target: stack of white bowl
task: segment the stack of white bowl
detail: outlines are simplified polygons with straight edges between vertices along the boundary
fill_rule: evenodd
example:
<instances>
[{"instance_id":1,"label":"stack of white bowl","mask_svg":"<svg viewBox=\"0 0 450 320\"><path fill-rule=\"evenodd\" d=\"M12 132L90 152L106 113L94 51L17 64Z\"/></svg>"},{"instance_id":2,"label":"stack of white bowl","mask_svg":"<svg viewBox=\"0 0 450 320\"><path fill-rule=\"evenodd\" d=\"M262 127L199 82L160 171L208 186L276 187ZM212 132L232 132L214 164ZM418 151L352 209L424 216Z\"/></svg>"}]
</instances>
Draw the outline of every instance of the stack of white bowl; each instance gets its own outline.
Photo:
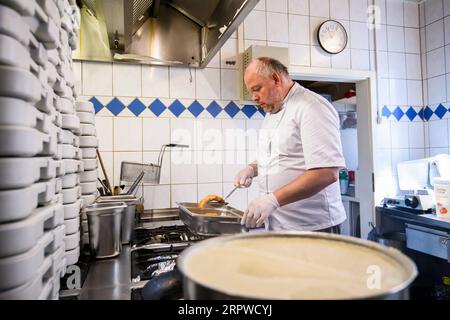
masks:
<instances>
[{"instance_id":1,"label":"stack of white bowl","mask_svg":"<svg viewBox=\"0 0 450 320\"><path fill-rule=\"evenodd\" d=\"M98 140L96 135L95 122L95 113L93 104L88 101L76 101L76 108L77 114L80 120L81 126L80 146L82 151L82 156L84 168L84 171L81 175L81 186L83 202L83 207L86 207L94 203L98 195L97 188L97 181L98 177L97 166L97 155L96 150L98 146ZM89 244L87 218L84 213L82 216L82 245Z\"/></svg>"},{"instance_id":2,"label":"stack of white bowl","mask_svg":"<svg viewBox=\"0 0 450 320\"><path fill-rule=\"evenodd\" d=\"M60 113L61 105L57 92L64 96L70 95L71 90L62 87L63 83L51 67L55 61L52 51L61 47L61 13L57 4L65 3L73 13L74 8L68 0L55 1L51 0L0 0L0 259L0 299L58 299L60 277L65 274L66 262L65 255L64 192L62 188L66 167L62 159L64 135L61 130L64 120ZM64 79L66 75L60 73L60 78Z\"/></svg>"}]
</instances>

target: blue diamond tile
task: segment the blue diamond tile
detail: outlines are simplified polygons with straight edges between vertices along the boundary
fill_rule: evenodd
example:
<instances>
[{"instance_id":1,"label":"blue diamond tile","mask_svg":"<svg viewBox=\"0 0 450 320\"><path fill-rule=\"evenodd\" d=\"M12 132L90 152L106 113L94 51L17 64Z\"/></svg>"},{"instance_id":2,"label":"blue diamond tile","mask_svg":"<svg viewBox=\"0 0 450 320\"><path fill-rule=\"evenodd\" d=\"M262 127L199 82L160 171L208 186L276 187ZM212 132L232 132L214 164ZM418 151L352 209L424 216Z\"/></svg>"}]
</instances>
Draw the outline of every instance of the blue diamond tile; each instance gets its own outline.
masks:
<instances>
[{"instance_id":1,"label":"blue diamond tile","mask_svg":"<svg viewBox=\"0 0 450 320\"><path fill-rule=\"evenodd\" d=\"M186 109L182 103L181 103L178 99L174 101L168 108L176 117L179 117L181 113L183 113Z\"/></svg>"},{"instance_id":2,"label":"blue diamond tile","mask_svg":"<svg viewBox=\"0 0 450 320\"><path fill-rule=\"evenodd\" d=\"M242 109L241 111L249 118L250 118L255 114L253 113L257 112L257 108L253 105L245 105Z\"/></svg>"},{"instance_id":3,"label":"blue diamond tile","mask_svg":"<svg viewBox=\"0 0 450 320\"><path fill-rule=\"evenodd\" d=\"M424 111L424 117L426 121L430 121L429 120L433 114L433 111L427 106Z\"/></svg>"},{"instance_id":4,"label":"blue diamond tile","mask_svg":"<svg viewBox=\"0 0 450 320\"><path fill-rule=\"evenodd\" d=\"M398 107L393 111L392 115L393 114L394 116L398 121L403 117L404 113L401 109L402 108Z\"/></svg>"},{"instance_id":5,"label":"blue diamond tile","mask_svg":"<svg viewBox=\"0 0 450 320\"><path fill-rule=\"evenodd\" d=\"M119 99L115 98L113 100L109 102L106 106L106 108L110 111L116 116L122 111L125 109L125 106Z\"/></svg>"},{"instance_id":6,"label":"blue diamond tile","mask_svg":"<svg viewBox=\"0 0 450 320\"><path fill-rule=\"evenodd\" d=\"M93 97L89 100L92 104L93 103L94 108L95 112L96 113L97 113L102 109L103 109L104 106L103 105L97 98Z\"/></svg>"},{"instance_id":7,"label":"blue diamond tile","mask_svg":"<svg viewBox=\"0 0 450 320\"><path fill-rule=\"evenodd\" d=\"M227 104L227 105L224 109L227 114L232 118L234 118L236 114L240 111L239 107L232 101L231 102Z\"/></svg>"},{"instance_id":8,"label":"blue diamond tile","mask_svg":"<svg viewBox=\"0 0 450 320\"><path fill-rule=\"evenodd\" d=\"M222 109L218 104L216 101L214 101L210 103L210 105L205 109L215 118L222 110Z\"/></svg>"},{"instance_id":9,"label":"blue diamond tile","mask_svg":"<svg viewBox=\"0 0 450 320\"><path fill-rule=\"evenodd\" d=\"M263 116L264 118L266 116L266 112L262 109L264 108L258 108L258 110Z\"/></svg>"},{"instance_id":10,"label":"blue diamond tile","mask_svg":"<svg viewBox=\"0 0 450 320\"><path fill-rule=\"evenodd\" d=\"M189 106L188 110L196 117L197 117L204 111L204 107L196 100Z\"/></svg>"},{"instance_id":11,"label":"blue diamond tile","mask_svg":"<svg viewBox=\"0 0 450 320\"><path fill-rule=\"evenodd\" d=\"M157 99L151 103L149 107L150 110L157 116L158 116L163 112L166 110L166 106L158 99Z\"/></svg>"},{"instance_id":12,"label":"blue diamond tile","mask_svg":"<svg viewBox=\"0 0 450 320\"><path fill-rule=\"evenodd\" d=\"M411 107L407 110L406 114L407 116L410 120L410 121L414 121L412 120L417 116L417 112Z\"/></svg>"},{"instance_id":13,"label":"blue diamond tile","mask_svg":"<svg viewBox=\"0 0 450 320\"><path fill-rule=\"evenodd\" d=\"M446 114L447 110L442 104L439 104L439 105L434 112L436 115L437 116L441 119L442 119L445 114Z\"/></svg>"},{"instance_id":14,"label":"blue diamond tile","mask_svg":"<svg viewBox=\"0 0 450 320\"><path fill-rule=\"evenodd\" d=\"M419 118L420 116L420 119L424 120L424 108L421 108L419 112L418 113Z\"/></svg>"},{"instance_id":15,"label":"blue diamond tile","mask_svg":"<svg viewBox=\"0 0 450 320\"><path fill-rule=\"evenodd\" d=\"M144 111L146 107L140 100L136 98L128 107L128 108L131 112L137 116L138 116Z\"/></svg>"},{"instance_id":16,"label":"blue diamond tile","mask_svg":"<svg viewBox=\"0 0 450 320\"><path fill-rule=\"evenodd\" d=\"M391 112L385 105L382 110L382 116L384 116L388 118L391 114Z\"/></svg>"}]
</instances>

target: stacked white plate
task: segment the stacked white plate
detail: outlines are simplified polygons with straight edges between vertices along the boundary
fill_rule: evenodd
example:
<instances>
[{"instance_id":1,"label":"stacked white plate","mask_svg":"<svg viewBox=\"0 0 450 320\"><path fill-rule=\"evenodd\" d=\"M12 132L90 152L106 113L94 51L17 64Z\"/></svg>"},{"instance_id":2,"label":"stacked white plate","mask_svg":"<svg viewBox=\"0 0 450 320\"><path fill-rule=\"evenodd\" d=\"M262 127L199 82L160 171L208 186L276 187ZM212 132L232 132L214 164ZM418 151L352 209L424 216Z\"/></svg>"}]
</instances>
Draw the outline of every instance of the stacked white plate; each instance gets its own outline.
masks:
<instances>
[{"instance_id":1,"label":"stacked white plate","mask_svg":"<svg viewBox=\"0 0 450 320\"><path fill-rule=\"evenodd\" d=\"M0 244L0 299L57 299L60 285L60 277L66 273L66 244L72 245L66 239L67 229L73 230L73 225L65 223L65 207L67 195L64 188L69 182L66 177L69 173L82 170L82 160L70 159L78 162L66 164L62 156L81 157L80 149L77 151L76 141L72 142L72 147L64 147L64 136L61 127L65 125L76 129L77 119L72 102L72 111L73 119L62 119L60 96L75 99L69 86L64 87L66 75L62 72L58 73L57 65L50 63L54 56L49 57L49 52L63 46L61 42L61 14L55 0L0 0ZM64 71L72 78L71 60L67 60ZM61 0L60 2L70 5L69 0Z\"/></svg>"},{"instance_id":2,"label":"stacked white plate","mask_svg":"<svg viewBox=\"0 0 450 320\"><path fill-rule=\"evenodd\" d=\"M80 147L82 151L82 154L84 169L80 179L83 198L83 207L86 207L94 203L97 196L97 181L98 177L97 166L97 157L96 150L98 146L98 140L96 135L95 120L95 113L93 104L88 101L76 101L76 108L77 114L80 120L80 130L81 134L80 139ZM88 236L87 219L86 215L82 215L82 244L84 245L89 243Z\"/></svg>"}]
</instances>

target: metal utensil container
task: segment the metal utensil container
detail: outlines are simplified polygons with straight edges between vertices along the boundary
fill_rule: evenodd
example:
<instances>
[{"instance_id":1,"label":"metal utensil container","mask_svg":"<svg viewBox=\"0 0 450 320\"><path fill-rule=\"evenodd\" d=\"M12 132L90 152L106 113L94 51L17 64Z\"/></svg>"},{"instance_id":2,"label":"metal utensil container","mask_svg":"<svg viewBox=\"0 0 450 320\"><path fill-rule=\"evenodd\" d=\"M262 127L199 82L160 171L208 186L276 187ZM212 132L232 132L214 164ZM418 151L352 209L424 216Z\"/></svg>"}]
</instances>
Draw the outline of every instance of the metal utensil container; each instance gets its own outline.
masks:
<instances>
[{"instance_id":1,"label":"metal utensil container","mask_svg":"<svg viewBox=\"0 0 450 320\"><path fill-rule=\"evenodd\" d=\"M86 208L86 212L88 220L89 240L90 248L92 256L98 259L109 258L114 257L120 254L122 247L121 237L122 223L122 215L127 206L124 202L114 202L110 203L95 203Z\"/></svg>"},{"instance_id":2,"label":"metal utensil container","mask_svg":"<svg viewBox=\"0 0 450 320\"><path fill-rule=\"evenodd\" d=\"M370 241L352 237L318 232L299 232L283 231L279 232L247 233L216 237L201 241L192 245L181 253L177 260L177 266L183 276L183 283L184 299L190 300L199 299L258 299L252 296L234 295L230 293L233 289L231 283L228 289L219 290L194 280L191 272L188 266L188 262L191 257L196 255L200 252L222 245L230 241L250 239L258 239L262 242L266 242L270 238L305 238L320 242L324 240L335 241L343 245L350 245L358 247L361 250L371 251L395 262L404 271L406 276L404 281L394 287L375 292L371 295L350 297L350 299L374 299L379 300L390 299L401 300L409 298L409 287L418 275L417 267L411 259L396 249L387 247ZM336 265L336 269L339 269L339 265ZM325 286L324 290L330 289ZM279 268L284 268L280 264Z\"/></svg>"},{"instance_id":3,"label":"metal utensil container","mask_svg":"<svg viewBox=\"0 0 450 320\"><path fill-rule=\"evenodd\" d=\"M105 196L97 198L97 203L113 204L116 203L125 203L126 207L122 213L121 224L121 240L122 244L126 244L130 243L134 231L136 218L136 205L142 203L142 199L133 196L123 195L117 196Z\"/></svg>"}]
</instances>

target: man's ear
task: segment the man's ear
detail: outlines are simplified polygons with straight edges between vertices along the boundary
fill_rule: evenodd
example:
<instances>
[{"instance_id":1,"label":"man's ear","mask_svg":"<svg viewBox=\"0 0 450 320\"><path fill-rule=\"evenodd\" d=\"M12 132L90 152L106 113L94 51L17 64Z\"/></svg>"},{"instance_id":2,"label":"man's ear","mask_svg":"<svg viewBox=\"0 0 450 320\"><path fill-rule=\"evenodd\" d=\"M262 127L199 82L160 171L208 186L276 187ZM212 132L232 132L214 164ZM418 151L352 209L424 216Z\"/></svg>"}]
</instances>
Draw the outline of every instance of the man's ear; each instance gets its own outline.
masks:
<instances>
[{"instance_id":1,"label":"man's ear","mask_svg":"<svg viewBox=\"0 0 450 320\"><path fill-rule=\"evenodd\" d=\"M275 85L280 85L281 83L281 78L279 74L275 72L274 73L273 71L272 76L273 81L274 79Z\"/></svg>"}]
</instances>

